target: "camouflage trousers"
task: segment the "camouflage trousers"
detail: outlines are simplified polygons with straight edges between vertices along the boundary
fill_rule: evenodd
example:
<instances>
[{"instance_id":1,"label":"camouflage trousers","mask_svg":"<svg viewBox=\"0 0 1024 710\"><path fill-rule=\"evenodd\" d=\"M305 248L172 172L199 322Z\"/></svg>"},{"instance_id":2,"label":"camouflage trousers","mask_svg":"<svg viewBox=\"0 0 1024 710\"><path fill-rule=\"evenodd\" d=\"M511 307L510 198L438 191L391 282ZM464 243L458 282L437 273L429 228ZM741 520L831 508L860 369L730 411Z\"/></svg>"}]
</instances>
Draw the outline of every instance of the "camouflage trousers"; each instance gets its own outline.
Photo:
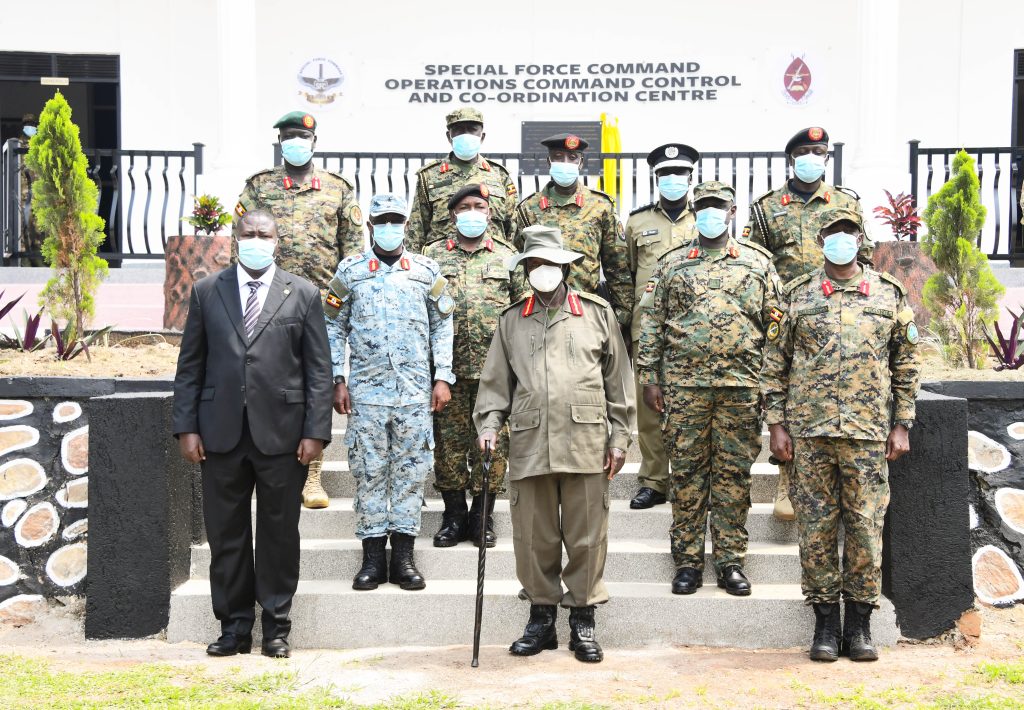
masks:
<instances>
[{"instance_id":1,"label":"camouflage trousers","mask_svg":"<svg viewBox=\"0 0 1024 710\"><path fill-rule=\"evenodd\" d=\"M729 565L743 565L747 548L748 534L745 525L750 504L751 467L761 448L761 420L758 388L745 387L698 388L687 387L664 387L666 412L663 418L663 436L671 463L668 498L672 506L673 521L670 531L671 550L676 568L692 567L703 571L705 556L705 531L710 511L710 522L714 563L718 571Z\"/></svg>"},{"instance_id":2,"label":"camouflage trousers","mask_svg":"<svg viewBox=\"0 0 1024 710\"><path fill-rule=\"evenodd\" d=\"M638 443L642 457L638 477L639 487L648 487L663 494L667 494L669 470L669 461L662 435L659 414L645 405L643 401L643 386L634 373L636 396ZM638 343L634 342L634 352L638 351Z\"/></svg>"},{"instance_id":3,"label":"camouflage trousers","mask_svg":"<svg viewBox=\"0 0 1024 710\"><path fill-rule=\"evenodd\" d=\"M432 414L427 403L395 407L353 403L353 411L348 418L345 443L348 448L348 461L356 482L354 508L357 515L356 538L381 537L392 531L416 536L420 529L424 483L433 465L433 442Z\"/></svg>"},{"instance_id":4,"label":"camouflage trousers","mask_svg":"<svg viewBox=\"0 0 1024 710\"><path fill-rule=\"evenodd\" d=\"M474 496L482 491L482 472L476 432L472 419L472 414L480 381L459 379L450 387L451 399L445 409L434 416L434 427L436 446L434 467L436 488L440 491L459 491L470 490ZM490 474L490 492L497 494L504 491L509 441L507 426L498 435L497 449L493 453ZM472 472L467 469L467 452L473 461Z\"/></svg>"},{"instance_id":5,"label":"camouflage trousers","mask_svg":"<svg viewBox=\"0 0 1024 710\"><path fill-rule=\"evenodd\" d=\"M880 595L883 523L890 496L887 463L884 456L885 442L822 437L794 439L795 474L790 481L790 497L798 522L803 594L809 603L837 603L842 598L876 605ZM845 533L842 572L839 564L838 535L840 519Z\"/></svg>"}]
</instances>

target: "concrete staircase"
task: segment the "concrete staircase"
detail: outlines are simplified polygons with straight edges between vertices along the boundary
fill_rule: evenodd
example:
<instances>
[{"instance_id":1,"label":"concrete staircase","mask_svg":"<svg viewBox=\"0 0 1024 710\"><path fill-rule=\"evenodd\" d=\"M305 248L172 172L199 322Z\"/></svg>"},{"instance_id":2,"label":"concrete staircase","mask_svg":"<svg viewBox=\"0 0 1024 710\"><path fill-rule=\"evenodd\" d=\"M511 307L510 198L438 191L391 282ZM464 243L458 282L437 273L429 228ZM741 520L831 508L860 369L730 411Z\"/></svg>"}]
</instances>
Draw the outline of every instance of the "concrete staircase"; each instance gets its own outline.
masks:
<instances>
[{"instance_id":1,"label":"concrete staircase","mask_svg":"<svg viewBox=\"0 0 1024 710\"><path fill-rule=\"evenodd\" d=\"M799 584L800 572L796 524L777 521L771 511L778 472L767 460L767 436L765 446L753 467L752 504L747 525L750 541L745 570L754 587L751 597L734 597L717 588L708 545L704 587L692 596L672 596L669 585L675 572L667 542L672 513L668 504L644 511L629 510L628 501L637 489L638 449L630 449L625 468L612 483L608 557L605 578L612 600L597 611L598 638L606 648L674 644L768 648L808 645L814 614L803 602ZM443 504L430 482L416 554L417 565L427 580L427 589L409 593L387 583L374 591L354 592L350 583L361 563L361 544L354 536L354 481L348 469L343 443L344 417L335 416L335 438L327 451L323 482L332 502L325 510L303 510L300 525L302 538L301 579L294 602L292 640L296 648L345 648L375 646L471 644L478 550L468 542L446 549L433 548L431 539L439 526ZM508 502L504 496L495 503L495 518L498 546L488 550L482 642L507 646L523 630L529 605L518 598ZM212 614L208 578L210 555L208 545L193 546L191 579L172 592L168 640L207 643L218 635L219 626ZM871 618L875 642L891 646L899 636L892 605L887 600ZM564 642L568 640L567 611L561 610L558 631Z\"/></svg>"}]
</instances>

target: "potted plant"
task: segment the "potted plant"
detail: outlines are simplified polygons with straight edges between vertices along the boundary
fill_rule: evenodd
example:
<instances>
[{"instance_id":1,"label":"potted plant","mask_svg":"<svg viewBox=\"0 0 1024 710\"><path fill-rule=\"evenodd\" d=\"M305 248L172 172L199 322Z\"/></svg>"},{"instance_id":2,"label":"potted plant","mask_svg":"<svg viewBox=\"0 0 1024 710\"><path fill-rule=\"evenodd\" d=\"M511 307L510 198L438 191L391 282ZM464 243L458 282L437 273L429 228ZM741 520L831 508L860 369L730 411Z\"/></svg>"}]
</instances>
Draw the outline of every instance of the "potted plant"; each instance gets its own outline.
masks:
<instances>
[{"instance_id":1,"label":"potted plant","mask_svg":"<svg viewBox=\"0 0 1024 710\"><path fill-rule=\"evenodd\" d=\"M165 253L166 267L164 289L165 300L164 327L170 330L183 330L188 308L188 302L192 285L196 281L227 266L231 258L231 235L220 233L231 221L231 216L216 196L205 194L195 198L193 213L183 219L195 228L195 234L168 237Z\"/></svg>"},{"instance_id":2,"label":"potted plant","mask_svg":"<svg viewBox=\"0 0 1024 710\"><path fill-rule=\"evenodd\" d=\"M876 206L873 211L877 219L891 229L894 240L876 242L873 260L876 270L892 274L907 288L909 300L918 323L922 327L929 323L930 314L922 299L923 285L936 270L935 265L927 255L921 251L916 240L918 230L922 222L912 196L904 193L894 195L885 189L889 205Z\"/></svg>"}]
</instances>

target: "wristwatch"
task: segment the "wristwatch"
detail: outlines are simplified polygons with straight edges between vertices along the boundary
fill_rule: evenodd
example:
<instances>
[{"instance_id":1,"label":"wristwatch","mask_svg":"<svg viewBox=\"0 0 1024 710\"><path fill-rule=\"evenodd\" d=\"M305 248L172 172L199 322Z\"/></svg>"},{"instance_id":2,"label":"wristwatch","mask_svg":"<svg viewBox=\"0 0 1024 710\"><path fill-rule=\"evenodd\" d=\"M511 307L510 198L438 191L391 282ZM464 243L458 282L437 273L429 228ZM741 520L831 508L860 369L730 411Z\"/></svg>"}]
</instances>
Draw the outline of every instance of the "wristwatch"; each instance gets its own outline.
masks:
<instances>
[{"instance_id":1,"label":"wristwatch","mask_svg":"<svg viewBox=\"0 0 1024 710\"><path fill-rule=\"evenodd\" d=\"M345 384L346 380L344 376L342 375L338 375L333 378L335 386L336 385L341 384Z\"/></svg>"}]
</instances>

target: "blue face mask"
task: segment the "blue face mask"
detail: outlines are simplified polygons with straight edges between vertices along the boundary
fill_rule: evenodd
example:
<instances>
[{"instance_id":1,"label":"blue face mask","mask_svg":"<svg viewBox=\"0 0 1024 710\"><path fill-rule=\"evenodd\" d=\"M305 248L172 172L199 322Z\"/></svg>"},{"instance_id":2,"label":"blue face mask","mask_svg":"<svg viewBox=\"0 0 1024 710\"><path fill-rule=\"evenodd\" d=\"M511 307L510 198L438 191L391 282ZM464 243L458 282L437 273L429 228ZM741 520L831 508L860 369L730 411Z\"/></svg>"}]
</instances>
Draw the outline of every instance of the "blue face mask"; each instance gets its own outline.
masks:
<instances>
[{"instance_id":1,"label":"blue face mask","mask_svg":"<svg viewBox=\"0 0 1024 710\"><path fill-rule=\"evenodd\" d=\"M718 208L705 208L697 211L696 216L696 226L701 235L709 239L713 239L719 237L725 232L728 224L727 218L728 212Z\"/></svg>"},{"instance_id":2,"label":"blue face mask","mask_svg":"<svg viewBox=\"0 0 1024 710\"><path fill-rule=\"evenodd\" d=\"M373 241L384 251L392 251L398 248L403 242L405 225L397 223L384 223L386 224L373 225Z\"/></svg>"},{"instance_id":3,"label":"blue face mask","mask_svg":"<svg viewBox=\"0 0 1024 710\"><path fill-rule=\"evenodd\" d=\"M836 233L826 237L824 240L823 252L826 259L833 264L841 266L851 263L856 256L858 248L857 241L860 235L848 233Z\"/></svg>"},{"instance_id":4,"label":"blue face mask","mask_svg":"<svg viewBox=\"0 0 1024 710\"><path fill-rule=\"evenodd\" d=\"M482 235L486 230L488 223L488 218L481 212L473 210L456 214L456 227L459 233L468 238L476 238Z\"/></svg>"},{"instance_id":5,"label":"blue face mask","mask_svg":"<svg viewBox=\"0 0 1024 710\"><path fill-rule=\"evenodd\" d=\"M23 132L26 136L33 137L37 132L37 126L27 125L23 127Z\"/></svg>"},{"instance_id":6,"label":"blue face mask","mask_svg":"<svg viewBox=\"0 0 1024 710\"><path fill-rule=\"evenodd\" d=\"M482 140L480 136L469 134L460 134L452 138L452 145L455 156L461 160L466 161L472 161L479 153Z\"/></svg>"},{"instance_id":7,"label":"blue face mask","mask_svg":"<svg viewBox=\"0 0 1024 710\"><path fill-rule=\"evenodd\" d=\"M812 183L821 178L825 170L825 157L813 154L805 154L795 158L794 163L794 171L797 177L802 181L806 183Z\"/></svg>"},{"instance_id":8,"label":"blue face mask","mask_svg":"<svg viewBox=\"0 0 1024 710\"><path fill-rule=\"evenodd\" d=\"M257 238L238 239L238 255L239 261L244 267L256 271L265 269L273 263L276 242L272 240Z\"/></svg>"},{"instance_id":9,"label":"blue face mask","mask_svg":"<svg viewBox=\"0 0 1024 710\"><path fill-rule=\"evenodd\" d=\"M688 188L688 177L683 175L673 174L659 176L657 179L658 188L660 195L670 202L674 202L679 200L686 195Z\"/></svg>"},{"instance_id":10,"label":"blue face mask","mask_svg":"<svg viewBox=\"0 0 1024 710\"><path fill-rule=\"evenodd\" d=\"M312 144L312 140L301 138L292 138L281 142L282 155L285 161L292 165L297 167L305 165L310 161L313 155Z\"/></svg>"},{"instance_id":11,"label":"blue face mask","mask_svg":"<svg viewBox=\"0 0 1024 710\"><path fill-rule=\"evenodd\" d=\"M550 175L556 184L562 187L568 187L574 184L579 178L579 165L575 163L561 162L554 162L550 164Z\"/></svg>"}]
</instances>

